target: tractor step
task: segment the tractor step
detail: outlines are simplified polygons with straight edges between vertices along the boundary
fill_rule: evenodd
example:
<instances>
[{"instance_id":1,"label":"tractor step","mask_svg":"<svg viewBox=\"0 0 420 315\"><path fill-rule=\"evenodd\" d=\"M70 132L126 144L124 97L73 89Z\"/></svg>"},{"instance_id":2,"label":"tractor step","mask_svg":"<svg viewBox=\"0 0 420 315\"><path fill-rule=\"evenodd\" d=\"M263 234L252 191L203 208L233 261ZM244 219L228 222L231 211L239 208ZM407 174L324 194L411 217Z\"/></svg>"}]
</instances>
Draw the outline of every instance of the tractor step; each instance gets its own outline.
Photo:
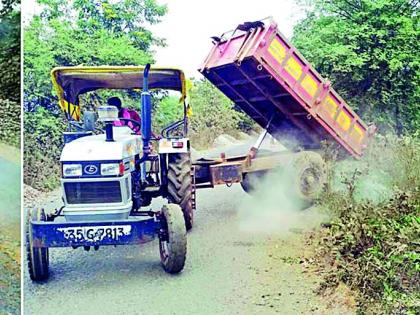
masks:
<instances>
[{"instance_id":1,"label":"tractor step","mask_svg":"<svg viewBox=\"0 0 420 315\"><path fill-rule=\"evenodd\" d=\"M195 174L195 166L193 166L191 167L192 185L191 197L192 203L192 209L195 210L196 210L196 191Z\"/></svg>"}]
</instances>

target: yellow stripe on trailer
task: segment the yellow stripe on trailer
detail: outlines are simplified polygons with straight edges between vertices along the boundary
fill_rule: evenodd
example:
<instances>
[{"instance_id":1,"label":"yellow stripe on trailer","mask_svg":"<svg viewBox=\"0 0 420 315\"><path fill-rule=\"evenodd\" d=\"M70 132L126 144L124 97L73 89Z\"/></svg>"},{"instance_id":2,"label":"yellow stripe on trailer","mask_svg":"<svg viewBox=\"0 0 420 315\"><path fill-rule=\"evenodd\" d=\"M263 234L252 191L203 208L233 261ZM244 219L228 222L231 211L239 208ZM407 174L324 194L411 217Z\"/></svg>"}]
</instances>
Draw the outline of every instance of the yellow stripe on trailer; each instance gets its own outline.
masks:
<instances>
[{"instance_id":1,"label":"yellow stripe on trailer","mask_svg":"<svg viewBox=\"0 0 420 315\"><path fill-rule=\"evenodd\" d=\"M269 52L274 59L280 64L282 64L282 63L285 58L286 54L286 50L284 46L276 39L274 39L270 45L268 49Z\"/></svg>"},{"instance_id":2,"label":"yellow stripe on trailer","mask_svg":"<svg viewBox=\"0 0 420 315\"><path fill-rule=\"evenodd\" d=\"M298 62L297 60L292 57L287 61L287 62L285 66L286 71L296 80L298 80L300 77L302 73L302 67Z\"/></svg>"},{"instance_id":3,"label":"yellow stripe on trailer","mask_svg":"<svg viewBox=\"0 0 420 315\"><path fill-rule=\"evenodd\" d=\"M337 111L338 105L332 98L333 97L327 96L326 100L323 107L329 115L333 118L334 118Z\"/></svg>"},{"instance_id":4,"label":"yellow stripe on trailer","mask_svg":"<svg viewBox=\"0 0 420 315\"><path fill-rule=\"evenodd\" d=\"M314 97L318 88L318 84L316 82L312 77L310 74L307 74L302 81L302 83L301 84L305 91L312 97Z\"/></svg>"},{"instance_id":5,"label":"yellow stripe on trailer","mask_svg":"<svg viewBox=\"0 0 420 315\"><path fill-rule=\"evenodd\" d=\"M349 127L350 129L352 119L351 118L343 109L339 114L337 118L337 122L341 128L345 131L349 130Z\"/></svg>"},{"instance_id":6,"label":"yellow stripe on trailer","mask_svg":"<svg viewBox=\"0 0 420 315\"><path fill-rule=\"evenodd\" d=\"M350 135L354 140L355 141L360 144L363 140L365 135L365 133L360 127L358 124L355 124L353 129L350 134Z\"/></svg>"}]
</instances>

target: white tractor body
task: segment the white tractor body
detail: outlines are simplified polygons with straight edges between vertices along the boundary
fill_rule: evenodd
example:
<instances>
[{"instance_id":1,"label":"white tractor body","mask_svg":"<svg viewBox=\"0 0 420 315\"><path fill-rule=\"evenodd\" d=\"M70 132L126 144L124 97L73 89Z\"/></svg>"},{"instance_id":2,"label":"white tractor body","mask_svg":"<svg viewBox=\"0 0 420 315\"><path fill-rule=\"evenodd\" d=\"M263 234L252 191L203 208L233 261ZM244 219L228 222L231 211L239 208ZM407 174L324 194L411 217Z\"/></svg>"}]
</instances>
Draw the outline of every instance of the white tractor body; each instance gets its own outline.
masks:
<instances>
[{"instance_id":1,"label":"white tractor body","mask_svg":"<svg viewBox=\"0 0 420 315\"><path fill-rule=\"evenodd\" d=\"M141 147L141 136L134 135L128 127L113 127L114 141L110 142L105 141L105 134L85 136L66 144L63 149L60 160L63 174L61 183L64 205L63 214L68 222L79 221L118 220L127 218L132 208L131 181L131 173L135 168L135 158L140 155Z\"/></svg>"}]
</instances>

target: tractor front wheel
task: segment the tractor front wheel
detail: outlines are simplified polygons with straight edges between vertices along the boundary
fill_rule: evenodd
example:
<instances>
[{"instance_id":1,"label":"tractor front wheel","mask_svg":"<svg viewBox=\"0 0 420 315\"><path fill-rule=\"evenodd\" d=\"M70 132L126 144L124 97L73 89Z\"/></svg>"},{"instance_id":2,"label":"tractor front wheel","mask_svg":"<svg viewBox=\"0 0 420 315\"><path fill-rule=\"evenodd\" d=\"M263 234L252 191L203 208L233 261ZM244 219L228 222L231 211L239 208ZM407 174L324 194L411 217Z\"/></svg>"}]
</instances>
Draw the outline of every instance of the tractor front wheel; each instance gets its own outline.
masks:
<instances>
[{"instance_id":1,"label":"tractor front wheel","mask_svg":"<svg viewBox=\"0 0 420 315\"><path fill-rule=\"evenodd\" d=\"M169 204L162 207L163 223L163 230L159 240L160 256L162 265L165 271L172 274L179 273L184 268L187 250L187 242L186 229L182 211L179 205L173 204Z\"/></svg>"},{"instance_id":2,"label":"tractor front wheel","mask_svg":"<svg viewBox=\"0 0 420 315\"><path fill-rule=\"evenodd\" d=\"M192 191L191 161L190 153L176 153L174 154L169 154L168 159L168 199L169 203L177 204L181 207L184 217L187 231L191 229L193 225L193 214Z\"/></svg>"},{"instance_id":3,"label":"tractor front wheel","mask_svg":"<svg viewBox=\"0 0 420 315\"><path fill-rule=\"evenodd\" d=\"M33 247L33 237L31 221L39 222L42 221L46 221L45 210L38 208L31 210L28 214L28 218L26 230L26 241L27 261L30 278L34 281L38 282L47 280L49 276L49 249L47 248Z\"/></svg>"}]
</instances>

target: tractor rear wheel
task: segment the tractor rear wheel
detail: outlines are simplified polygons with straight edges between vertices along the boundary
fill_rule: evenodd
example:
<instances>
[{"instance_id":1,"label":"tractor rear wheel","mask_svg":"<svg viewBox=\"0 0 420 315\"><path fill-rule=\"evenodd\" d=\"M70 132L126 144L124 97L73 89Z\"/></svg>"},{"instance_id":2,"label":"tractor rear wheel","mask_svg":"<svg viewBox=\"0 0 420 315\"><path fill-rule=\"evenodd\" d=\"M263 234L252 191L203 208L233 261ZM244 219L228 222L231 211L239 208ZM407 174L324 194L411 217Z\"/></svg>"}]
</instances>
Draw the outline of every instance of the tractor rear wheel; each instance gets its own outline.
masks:
<instances>
[{"instance_id":1,"label":"tractor rear wheel","mask_svg":"<svg viewBox=\"0 0 420 315\"><path fill-rule=\"evenodd\" d=\"M290 176L291 183L288 187L290 196L300 202L304 207L311 205L322 192L326 183L327 178L326 167L325 163L321 155L312 151L303 151L294 155L288 166L286 166L286 175Z\"/></svg>"},{"instance_id":2,"label":"tractor rear wheel","mask_svg":"<svg viewBox=\"0 0 420 315\"><path fill-rule=\"evenodd\" d=\"M193 213L192 190L191 161L190 153L177 153L168 155L168 199L169 203L178 204L181 208L184 216L186 228L188 232L193 226Z\"/></svg>"},{"instance_id":3,"label":"tractor rear wheel","mask_svg":"<svg viewBox=\"0 0 420 315\"><path fill-rule=\"evenodd\" d=\"M169 204L162 207L162 214L164 218L164 228L163 226L164 233L160 236L159 243L161 262L165 271L172 274L180 272L184 268L187 250L187 242L186 229L182 211L179 205L173 204Z\"/></svg>"},{"instance_id":4,"label":"tractor rear wheel","mask_svg":"<svg viewBox=\"0 0 420 315\"><path fill-rule=\"evenodd\" d=\"M31 210L28 214L28 218L26 230L26 241L27 261L29 273L31 279L37 282L47 280L49 276L49 248L39 248L33 246L33 238L31 221L46 221L45 210L38 208Z\"/></svg>"}]
</instances>

